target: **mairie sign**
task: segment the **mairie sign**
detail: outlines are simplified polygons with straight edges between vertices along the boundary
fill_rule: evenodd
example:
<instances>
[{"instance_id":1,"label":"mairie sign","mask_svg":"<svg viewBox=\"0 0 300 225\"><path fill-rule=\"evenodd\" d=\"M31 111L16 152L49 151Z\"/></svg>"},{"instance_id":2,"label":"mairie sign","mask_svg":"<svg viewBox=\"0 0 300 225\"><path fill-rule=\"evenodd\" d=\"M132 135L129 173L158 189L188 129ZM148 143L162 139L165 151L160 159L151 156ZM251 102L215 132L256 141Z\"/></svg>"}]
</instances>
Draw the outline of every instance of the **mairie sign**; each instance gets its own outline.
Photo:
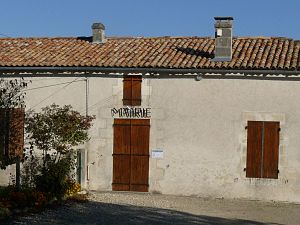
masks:
<instances>
[{"instance_id":1,"label":"mairie sign","mask_svg":"<svg viewBox=\"0 0 300 225\"><path fill-rule=\"evenodd\" d=\"M111 113L112 117L125 118L150 118L151 116L151 108L143 108L124 107L120 108L113 108L111 109Z\"/></svg>"}]
</instances>

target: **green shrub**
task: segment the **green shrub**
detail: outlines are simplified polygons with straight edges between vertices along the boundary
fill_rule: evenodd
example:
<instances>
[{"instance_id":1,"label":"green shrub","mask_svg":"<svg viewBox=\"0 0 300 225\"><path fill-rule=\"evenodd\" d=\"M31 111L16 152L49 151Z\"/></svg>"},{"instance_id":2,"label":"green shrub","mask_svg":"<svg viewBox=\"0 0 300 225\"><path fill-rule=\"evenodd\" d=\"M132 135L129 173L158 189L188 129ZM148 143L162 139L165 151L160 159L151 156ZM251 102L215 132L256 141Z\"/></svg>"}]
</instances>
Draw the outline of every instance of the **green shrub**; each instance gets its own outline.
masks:
<instances>
[{"instance_id":1,"label":"green shrub","mask_svg":"<svg viewBox=\"0 0 300 225\"><path fill-rule=\"evenodd\" d=\"M68 183L69 188L66 191L66 195L69 196L73 196L79 192L81 191L81 185L73 180L69 180L67 181Z\"/></svg>"},{"instance_id":2,"label":"green shrub","mask_svg":"<svg viewBox=\"0 0 300 225\"><path fill-rule=\"evenodd\" d=\"M26 118L26 124L25 128L30 146L27 150L24 156L22 182L23 187L36 188L38 191L45 192L50 199L53 198L61 199L66 195L73 191L72 188L74 185L74 180L71 176L74 170L74 159L73 154L75 151L75 147L83 143L89 139L88 132L95 117L93 116L85 116L74 110L69 104L61 107L53 103L52 105L42 108L41 112L37 113L32 111L27 113Z\"/></svg>"},{"instance_id":3,"label":"green shrub","mask_svg":"<svg viewBox=\"0 0 300 225\"><path fill-rule=\"evenodd\" d=\"M11 215L11 211L7 207L3 206L0 204L0 219L2 219L6 218Z\"/></svg>"},{"instance_id":4,"label":"green shrub","mask_svg":"<svg viewBox=\"0 0 300 225\"><path fill-rule=\"evenodd\" d=\"M47 194L50 198L54 198L61 199L66 195L67 191L70 187L71 183L67 180L70 179L70 171L71 171L74 164L74 159L70 157L66 157L57 162L50 160L48 161L42 169L40 174L36 175L35 180L36 189L43 192L47 193Z\"/></svg>"}]
</instances>

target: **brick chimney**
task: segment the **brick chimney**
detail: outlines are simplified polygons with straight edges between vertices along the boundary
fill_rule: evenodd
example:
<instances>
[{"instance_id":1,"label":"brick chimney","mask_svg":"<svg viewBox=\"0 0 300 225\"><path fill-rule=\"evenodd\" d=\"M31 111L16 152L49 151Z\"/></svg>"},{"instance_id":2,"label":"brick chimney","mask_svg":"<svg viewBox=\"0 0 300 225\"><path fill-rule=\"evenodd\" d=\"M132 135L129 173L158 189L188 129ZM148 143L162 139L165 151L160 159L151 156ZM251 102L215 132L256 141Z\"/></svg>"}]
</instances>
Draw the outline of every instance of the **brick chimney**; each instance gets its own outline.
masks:
<instances>
[{"instance_id":1,"label":"brick chimney","mask_svg":"<svg viewBox=\"0 0 300 225\"><path fill-rule=\"evenodd\" d=\"M92 41L93 43L102 44L106 42L105 35L105 26L101 23L93 23L92 28L93 35L92 37Z\"/></svg>"},{"instance_id":2,"label":"brick chimney","mask_svg":"<svg viewBox=\"0 0 300 225\"><path fill-rule=\"evenodd\" d=\"M231 61L232 57L232 22L233 18L231 17L214 17L215 21L215 57L211 60L214 61Z\"/></svg>"}]
</instances>

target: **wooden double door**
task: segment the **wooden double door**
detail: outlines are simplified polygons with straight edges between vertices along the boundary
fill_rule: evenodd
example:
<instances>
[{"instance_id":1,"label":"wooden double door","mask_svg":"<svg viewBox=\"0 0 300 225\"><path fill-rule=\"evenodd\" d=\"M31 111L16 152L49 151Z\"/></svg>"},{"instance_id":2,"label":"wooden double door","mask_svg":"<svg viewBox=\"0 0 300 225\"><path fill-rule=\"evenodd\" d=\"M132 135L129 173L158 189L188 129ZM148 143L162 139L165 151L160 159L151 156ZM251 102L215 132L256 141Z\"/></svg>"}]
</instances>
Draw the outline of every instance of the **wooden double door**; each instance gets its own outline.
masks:
<instances>
[{"instance_id":1,"label":"wooden double door","mask_svg":"<svg viewBox=\"0 0 300 225\"><path fill-rule=\"evenodd\" d=\"M114 119L114 129L113 152L113 177L112 190L117 191L131 191L146 192L148 191L149 163L149 147L150 125L150 119Z\"/></svg>"}]
</instances>

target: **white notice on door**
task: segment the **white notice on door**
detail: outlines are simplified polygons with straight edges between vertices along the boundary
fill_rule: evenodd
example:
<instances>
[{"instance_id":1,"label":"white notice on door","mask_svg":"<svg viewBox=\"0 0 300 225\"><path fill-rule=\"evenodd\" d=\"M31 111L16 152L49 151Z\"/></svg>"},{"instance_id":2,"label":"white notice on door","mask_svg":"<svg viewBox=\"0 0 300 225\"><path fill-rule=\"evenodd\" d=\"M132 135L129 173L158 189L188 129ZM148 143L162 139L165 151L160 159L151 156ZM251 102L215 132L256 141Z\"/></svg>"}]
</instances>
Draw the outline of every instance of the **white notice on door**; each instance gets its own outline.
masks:
<instances>
[{"instance_id":1,"label":"white notice on door","mask_svg":"<svg viewBox=\"0 0 300 225\"><path fill-rule=\"evenodd\" d=\"M151 157L154 158L163 158L163 150L161 149L153 149L151 152Z\"/></svg>"}]
</instances>

